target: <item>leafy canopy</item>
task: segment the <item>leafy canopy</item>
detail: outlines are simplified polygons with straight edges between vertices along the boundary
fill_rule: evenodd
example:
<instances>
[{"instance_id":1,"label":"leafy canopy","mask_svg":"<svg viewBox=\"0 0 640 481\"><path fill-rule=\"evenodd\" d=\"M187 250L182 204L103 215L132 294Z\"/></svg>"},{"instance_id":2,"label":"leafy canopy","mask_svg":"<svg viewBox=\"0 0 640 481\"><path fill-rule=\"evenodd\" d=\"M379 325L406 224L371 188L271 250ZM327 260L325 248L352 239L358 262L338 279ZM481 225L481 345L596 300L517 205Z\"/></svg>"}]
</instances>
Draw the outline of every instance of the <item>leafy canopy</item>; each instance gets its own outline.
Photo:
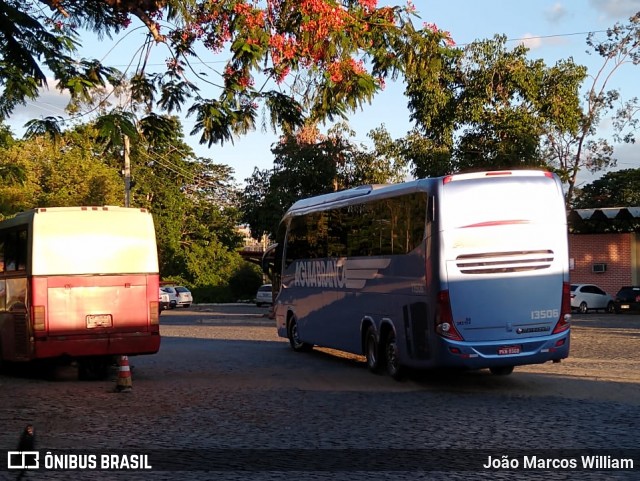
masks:
<instances>
[{"instance_id":1,"label":"leafy canopy","mask_svg":"<svg viewBox=\"0 0 640 481\"><path fill-rule=\"evenodd\" d=\"M145 105L145 113L159 111L171 114L184 110L196 120L191 134L199 134L201 144L224 143L257 127L261 105L265 110L264 123L290 132L305 122L339 118L368 101L382 87L385 77L397 73L397 60L393 52L414 9L409 1L405 7L377 7L377 0L145 0L99 0L88 2L69 0L0 0L0 120L5 119L18 104L37 98L40 88L47 86L47 70L54 76L56 89L68 91L76 108L83 102L90 102L96 89L121 88L126 82L133 103ZM148 32L147 40L131 63L137 66L130 78L96 59L76 59L83 29L108 38L130 27L134 19L140 20ZM147 61L150 50L159 43L169 50L165 72L152 72ZM202 74L193 62L202 63L203 54L224 54L227 60L222 70Z\"/></svg>"}]
</instances>

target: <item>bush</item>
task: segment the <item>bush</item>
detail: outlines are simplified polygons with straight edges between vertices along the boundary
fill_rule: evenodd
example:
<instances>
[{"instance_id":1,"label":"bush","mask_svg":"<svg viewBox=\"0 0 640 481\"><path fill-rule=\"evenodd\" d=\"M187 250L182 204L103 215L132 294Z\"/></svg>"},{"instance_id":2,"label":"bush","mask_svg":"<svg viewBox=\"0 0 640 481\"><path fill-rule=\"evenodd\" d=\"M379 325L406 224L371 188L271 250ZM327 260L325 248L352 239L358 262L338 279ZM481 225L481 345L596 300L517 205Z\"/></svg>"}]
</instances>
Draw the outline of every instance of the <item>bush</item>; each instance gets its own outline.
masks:
<instances>
[{"instance_id":1,"label":"bush","mask_svg":"<svg viewBox=\"0 0 640 481\"><path fill-rule=\"evenodd\" d=\"M177 276L170 277L163 279L163 282L170 283L174 285L183 285L191 291L194 299L194 304L211 303L225 303L236 302L240 300L253 300L258 289L263 282L262 272L258 265L243 261L234 271L229 279L227 284L213 285L210 284L194 286Z\"/></svg>"},{"instance_id":2,"label":"bush","mask_svg":"<svg viewBox=\"0 0 640 481\"><path fill-rule=\"evenodd\" d=\"M191 289L195 304L208 303L223 303L236 302L228 286L199 286Z\"/></svg>"},{"instance_id":3,"label":"bush","mask_svg":"<svg viewBox=\"0 0 640 481\"><path fill-rule=\"evenodd\" d=\"M235 300L251 300L255 298L255 294L263 282L262 272L259 266L255 264L247 262L243 262L241 266L234 272L229 280L229 287L231 294Z\"/></svg>"}]
</instances>

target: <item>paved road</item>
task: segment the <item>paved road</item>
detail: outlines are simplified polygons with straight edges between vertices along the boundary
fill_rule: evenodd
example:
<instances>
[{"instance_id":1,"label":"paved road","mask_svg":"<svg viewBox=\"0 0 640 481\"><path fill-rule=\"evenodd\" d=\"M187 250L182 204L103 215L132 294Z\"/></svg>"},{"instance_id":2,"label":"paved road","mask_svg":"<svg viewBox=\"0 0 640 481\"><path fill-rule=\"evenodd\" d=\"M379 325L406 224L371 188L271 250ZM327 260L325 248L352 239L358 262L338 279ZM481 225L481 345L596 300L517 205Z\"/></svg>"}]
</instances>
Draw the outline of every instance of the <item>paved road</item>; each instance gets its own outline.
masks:
<instances>
[{"instance_id":1,"label":"paved road","mask_svg":"<svg viewBox=\"0 0 640 481\"><path fill-rule=\"evenodd\" d=\"M162 316L162 347L158 355L132 358L134 388L131 394L114 394L114 382L77 382L73 368L60 369L55 380L8 373L0 377L0 438L5 449L13 449L23 425L31 421L37 428L39 449L85 449L101 451L149 452L156 462L160 452L167 462L182 463L183 472L157 471L144 473L92 471L54 471L29 473L28 479L390 479L639 479L638 436L640 425L640 316L589 315L575 316L571 358L561 363L517 368L511 376L497 377L485 372L414 375L403 383L368 373L361 358L318 348L309 354L293 353L285 340L277 338L273 322L265 317L266 309L248 306L208 306L164 312ZM482 471L480 455L505 456L523 462L524 456L579 457L582 451L558 451L596 449L601 454L636 456L636 471L577 471L566 469L515 471ZM202 469L219 469L223 471L208 473Z\"/></svg>"}]
</instances>

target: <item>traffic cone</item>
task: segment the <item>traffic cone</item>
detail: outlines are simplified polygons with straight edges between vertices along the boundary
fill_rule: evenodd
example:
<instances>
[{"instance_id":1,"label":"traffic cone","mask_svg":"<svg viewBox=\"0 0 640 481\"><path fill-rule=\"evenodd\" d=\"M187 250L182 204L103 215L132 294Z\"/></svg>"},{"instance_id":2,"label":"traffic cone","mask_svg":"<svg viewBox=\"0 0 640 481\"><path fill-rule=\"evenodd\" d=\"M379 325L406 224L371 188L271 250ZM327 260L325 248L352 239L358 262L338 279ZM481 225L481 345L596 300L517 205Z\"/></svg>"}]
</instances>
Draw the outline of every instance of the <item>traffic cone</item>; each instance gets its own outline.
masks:
<instances>
[{"instance_id":1,"label":"traffic cone","mask_svg":"<svg viewBox=\"0 0 640 481\"><path fill-rule=\"evenodd\" d=\"M130 368L128 360L128 356L124 355L119 357L118 364L118 376L117 381L116 392L131 392L132 388L132 381Z\"/></svg>"}]
</instances>

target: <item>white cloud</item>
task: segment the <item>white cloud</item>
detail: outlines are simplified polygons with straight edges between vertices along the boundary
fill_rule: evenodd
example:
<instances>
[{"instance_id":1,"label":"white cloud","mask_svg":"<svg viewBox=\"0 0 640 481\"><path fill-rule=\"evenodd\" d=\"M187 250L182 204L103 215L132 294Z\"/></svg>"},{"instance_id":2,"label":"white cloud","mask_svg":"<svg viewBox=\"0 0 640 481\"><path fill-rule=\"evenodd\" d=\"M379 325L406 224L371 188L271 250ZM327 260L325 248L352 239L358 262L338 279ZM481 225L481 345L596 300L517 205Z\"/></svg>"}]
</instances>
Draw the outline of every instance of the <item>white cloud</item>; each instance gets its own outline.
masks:
<instances>
[{"instance_id":1,"label":"white cloud","mask_svg":"<svg viewBox=\"0 0 640 481\"><path fill-rule=\"evenodd\" d=\"M619 144L615 146L614 155L617 160L616 170L629 169L635 169L640 168L640 158L638 155L638 146L635 144Z\"/></svg>"},{"instance_id":2,"label":"white cloud","mask_svg":"<svg viewBox=\"0 0 640 481\"><path fill-rule=\"evenodd\" d=\"M631 144L615 144L613 157L616 158L617 162L615 167L611 167L604 170L593 173L591 173L584 169L579 172L576 185L581 188L599 179L608 172L630 169L640 169L640 159L638 156L637 145Z\"/></svg>"},{"instance_id":3,"label":"white cloud","mask_svg":"<svg viewBox=\"0 0 640 481\"><path fill-rule=\"evenodd\" d=\"M55 88L57 81L51 78L47 78L48 88L40 88L38 98L31 100L26 99L26 105L17 105L5 123L10 126L14 134L18 136L23 135L25 130L24 124L33 119L41 119L47 117L61 117L67 120L71 117L65 110L71 99L70 94L66 91L62 92ZM112 103L116 103L119 101L114 95L108 100ZM89 120L85 116L83 120ZM110 92L111 87L107 87Z\"/></svg>"},{"instance_id":4,"label":"white cloud","mask_svg":"<svg viewBox=\"0 0 640 481\"><path fill-rule=\"evenodd\" d=\"M50 116L59 116L66 117L65 108L69 102L70 98L68 93L63 93L55 88L55 80L48 79L49 88L40 89L38 98L31 100L26 99L26 105L18 105L13 111L7 122L14 127L21 127L26 122L33 119L38 119Z\"/></svg>"},{"instance_id":5,"label":"white cloud","mask_svg":"<svg viewBox=\"0 0 640 481\"><path fill-rule=\"evenodd\" d=\"M568 41L565 37L559 36L542 36L536 35L529 33L524 33L520 39L519 42L531 50L538 49L547 46L551 46L564 45L568 43Z\"/></svg>"},{"instance_id":6,"label":"white cloud","mask_svg":"<svg viewBox=\"0 0 640 481\"><path fill-rule=\"evenodd\" d=\"M615 19L627 18L639 12L640 12L640 0L590 0L590 4L598 11L602 13L606 18Z\"/></svg>"},{"instance_id":7,"label":"white cloud","mask_svg":"<svg viewBox=\"0 0 640 481\"><path fill-rule=\"evenodd\" d=\"M556 3L551 7L545 10L544 14L548 21L552 23L557 23L561 20L567 15L567 11L564 6L560 3Z\"/></svg>"},{"instance_id":8,"label":"white cloud","mask_svg":"<svg viewBox=\"0 0 640 481\"><path fill-rule=\"evenodd\" d=\"M531 50L534 50L542 46L542 38L529 33L525 33L521 38L519 43L523 44L523 45Z\"/></svg>"}]
</instances>

